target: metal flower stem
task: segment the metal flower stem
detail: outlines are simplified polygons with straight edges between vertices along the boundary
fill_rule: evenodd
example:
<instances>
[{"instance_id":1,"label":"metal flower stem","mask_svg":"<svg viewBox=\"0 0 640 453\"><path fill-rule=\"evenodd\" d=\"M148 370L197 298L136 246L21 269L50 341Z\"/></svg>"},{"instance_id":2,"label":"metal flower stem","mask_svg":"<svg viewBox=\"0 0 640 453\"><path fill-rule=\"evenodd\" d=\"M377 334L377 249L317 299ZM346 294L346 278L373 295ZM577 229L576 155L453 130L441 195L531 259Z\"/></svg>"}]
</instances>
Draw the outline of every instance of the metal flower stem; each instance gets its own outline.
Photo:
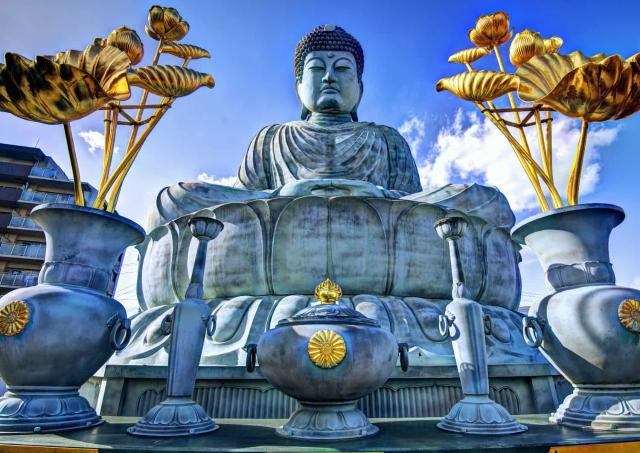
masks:
<instances>
[{"instance_id":1,"label":"metal flower stem","mask_svg":"<svg viewBox=\"0 0 640 453\"><path fill-rule=\"evenodd\" d=\"M534 114L536 124L536 128L538 136L538 141L540 150L540 154L544 170L547 175L551 181L553 181L552 158L550 151L550 149L545 142L545 141L539 109L535 107Z\"/></svg>"},{"instance_id":2,"label":"metal flower stem","mask_svg":"<svg viewBox=\"0 0 640 453\"><path fill-rule=\"evenodd\" d=\"M71 127L69 122L63 123L69 156L72 169L72 173L74 186L75 204L79 206L85 206L84 194L82 188L82 183L80 178L80 174L73 138Z\"/></svg>"},{"instance_id":3,"label":"metal flower stem","mask_svg":"<svg viewBox=\"0 0 640 453\"><path fill-rule=\"evenodd\" d=\"M552 150L552 123L553 119L551 111L547 111L546 114L546 151L549 158L549 172L548 176L553 183L554 178L553 173Z\"/></svg>"},{"instance_id":4,"label":"metal flower stem","mask_svg":"<svg viewBox=\"0 0 640 453\"><path fill-rule=\"evenodd\" d=\"M513 137L509 131L501 122L497 120L490 114L488 112L481 103L475 103L481 111L503 134L511 144L518 158L526 162L540 177L546 185L549 191L552 201L554 207L558 207L562 206L562 200L552 181L547 176L540 166L533 160L531 156L527 154L520 143ZM536 192L539 197L540 184L538 180L530 178ZM546 198L542 195L545 205L541 203L541 207L548 206L546 203ZM529 173L526 170L526 166L523 167L529 177Z\"/></svg>"},{"instance_id":5,"label":"metal flower stem","mask_svg":"<svg viewBox=\"0 0 640 453\"><path fill-rule=\"evenodd\" d=\"M567 199L568 205L574 205L578 203L580 181L586 146L589 124L586 120L583 119L581 127L580 137L578 143L572 167L569 178L567 190Z\"/></svg>"},{"instance_id":6,"label":"metal flower stem","mask_svg":"<svg viewBox=\"0 0 640 453\"><path fill-rule=\"evenodd\" d=\"M119 111L119 101L117 101L109 107L105 112L105 145L103 159L103 167L99 187L100 190L107 181L111 167L115 142ZM100 209L100 206L93 206Z\"/></svg>"}]
</instances>

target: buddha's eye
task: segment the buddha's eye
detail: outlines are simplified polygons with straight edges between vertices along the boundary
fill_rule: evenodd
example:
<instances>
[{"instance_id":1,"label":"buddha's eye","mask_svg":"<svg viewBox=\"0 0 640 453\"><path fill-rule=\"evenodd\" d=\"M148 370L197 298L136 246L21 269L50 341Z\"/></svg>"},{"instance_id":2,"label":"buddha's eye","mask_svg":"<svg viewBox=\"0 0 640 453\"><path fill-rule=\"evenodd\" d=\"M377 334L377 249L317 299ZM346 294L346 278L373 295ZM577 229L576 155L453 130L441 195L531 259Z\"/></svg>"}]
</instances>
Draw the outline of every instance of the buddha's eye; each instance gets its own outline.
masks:
<instances>
[{"instance_id":1,"label":"buddha's eye","mask_svg":"<svg viewBox=\"0 0 640 453\"><path fill-rule=\"evenodd\" d=\"M351 70L351 68L350 66L346 66L340 65L342 66L338 66L334 69L338 72L346 72Z\"/></svg>"}]
</instances>

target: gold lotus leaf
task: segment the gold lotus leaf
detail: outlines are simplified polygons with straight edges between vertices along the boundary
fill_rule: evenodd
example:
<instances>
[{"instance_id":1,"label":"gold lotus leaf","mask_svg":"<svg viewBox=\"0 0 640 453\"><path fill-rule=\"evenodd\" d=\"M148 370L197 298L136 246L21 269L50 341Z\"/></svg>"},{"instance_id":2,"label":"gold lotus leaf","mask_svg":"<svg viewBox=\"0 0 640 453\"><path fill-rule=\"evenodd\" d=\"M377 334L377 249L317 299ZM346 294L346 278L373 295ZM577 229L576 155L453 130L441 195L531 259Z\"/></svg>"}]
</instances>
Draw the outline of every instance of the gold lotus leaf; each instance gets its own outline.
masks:
<instances>
[{"instance_id":1,"label":"gold lotus leaf","mask_svg":"<svg viewBox=\"0 0 640 453\"><path fill-rule=\"evenodd\" d=\"M30 315L27 304L23 301L20 300L11 302L4 306L0 311L0 334L6 336L14 336L22 332L29 321Z\"/></svg>"},{"instance_id":2,"label":"gold lotus leaf","mask_svg":"<svg viewBox=\"0 0 640 453\"><path fill-rule=\"evenodd\" d=\"M521 32L516 34L510 45L509 53L509 57L512 64L517 67L529 61L532 57L545 54L545 46L544 41L538 32L536 32L529 30L524 30Z\"/></svg>"},{"instance_id":3,"label":"gold lotus leaf","mask_svg":"<svg viewBox=\"0 0 640 453\"><path fill-rule=\"evenodd\" d=\"M493 51L489 48L485 48L477 47L473 48L465 49L455 53L449 57L448 62L454 62L464 64L468 64L478 60L479 59L484 56L488 55Z\"/></svg>"},{"instance_id":4,"label":"gold lotus leaf","mask_svg":"<svg viewBox=\"0 0 640 453\"><path fill-rule=\"evenodd\" d=\"M564 41L559 37L552 37L542 40L544 41L544 45L545 53L552 53L557 51L564 43Z\"/></svg>"},{"instance_id":5,"label":"gold lotus leaf","mask_svg":"<svg viewBox=\"0 0 640 453\"><path fill-rule=\"evenodd\" d=\"M81 118L95 111L116 95L120 98L124 98L124 91L115 77L111 92L107 92L93 76L79 68L69 64L60 64L47 57L37 57L32 61L14 53L6 53L4 65L0 64L0 111L5 111L27 120L50 124L60 124ZM128 85L126 93L128 98Z\"/></svg>"},{"instance_id":6,"label":"gold lotus leaf","mask_svg":"<svg viewBox=\"0 0 640 453\"><path fill-rule=\"evenodd\" d=\"M501 11L492 14L480 16L476 21L475 27L468 32L469 39L478 47L493 47L503 44L511 38L512 32L509 28L509 15Z\"/></svg>"},{"instance_id":7,"label":"gold lotus leaf","mask_svg":"<svg viewBox=\"0 0 640 453\"><path fill-rule=\"evenodd\" d=\"M143 44L136 31L124 26L112 31L104 42L100 43L102 45L108 45L113 46L126 53L132 65L138 64L142 60L144 53Z\"/></svg>"},{"instance_id":8,"label":"gold lotus leaf","mask_svg":"<svg viewBox=\"0 0 640 453\"><path fill-rule=\"evenodd\" d=\"M186 59L190 59L211 58L210 54L207 50L197 46L188 44L181 44L169 43L162 46L161 52L173 55L180 58Z\"/></svg>"},{"instance_id":9,"label":"gold lotus leaf","mask_svg":"<svg viewBox=\"0 0 640 453\"><path fill-rule=\"evenodd\" d=\"M199 88L205 86L213 88L215 84L213 77L211 75L178 66L168 65L161 65L157 66L148 66L134 69L128 73L129 84L136 86L141 87L156 95L166 97L179 97L187 95Z\"/></svg>"},{"instance_id":10,"label":"gold lotus leaf","mask_svg":"<svg viewBox=\"0 0 640 453\"><path fill-rule=\"evenodd\" d=\"M72 65L91 75L98 83L101 88L110 98L118 100L126 100L131 96L126 74L131 65L131 62L127 54L116 47L109 45L102 46L94 44L90 44L83 51L73 50L58 53L54 58L55 63Z\"/></svg>"},{"instance_id":11,"label":"gold lotus leaf","mask_svg":"<svg viewBox=\"0 0 640 453\"><path fill-rule=\"evenodd\" d=\"M568 116L582 119L589 122L604 121L626 117L640 110L640 72L634 62L624 61L617 55L607 57L601 53L588 59L578 51L568 55L549 54L533 58L516 71L521 81L518 91L520 97L523 101L545 104Z\"/></svg>"},{"instance_id":12,"label":"gold lotus leaf","mask_svg":"<svg viewBox=\"0 0 640 453\"><path fill-rule=\"evenodd\" d=\"M342 290L340 286L328 278L316 286L315 291L315 296L317 300L321 303L326 304L335 304L339 300L342 295Z\"/></svg>"},{"instance_id":13,"label":"gold lotus leaf","mask_svg":"<svg viewBox=\"0 0 640 453\"><path fill-rule=\"evenodd\" d=\"M436 85L436 91L448 90L455 95L463 99L475 102L480 102L489 101L515 90L518 88L518 77L514 75L500 72L481 70L483 71L471 71L440 79Z\"/></svg>"},{"instance_id":14,"label":"gold lotus leaf","mask_svg":"<svg viewBox=\"0 0 640 453\"><path fill-rule=\"evenodd\" d=\"M621 323L628 331L635 333L640 333L640 301L635 299L626 299L618 306L618 316Z\"/></svg>"},{"instance_id":15,"label":"gold lotus leaf","mask_svg":"<svg viewBox=\"0 0 640 453\"><path fill-rule=\"evenodd\" d=\"M189 26L188 22L184 20L175 8L165 7L155 5L150 8L148 15L148 26L145 24L145 30L149 37L156 40L162 40L168 42L178 41L183 38L189 32Z\"/></svg>"},{"instance_id":16,"label":"gold lotus leaf","mask_svg":"<svg viewBox=\"0 0 640 453\"><path fill-rule=\"evenodd\" d=\"M340 364L346 356L346 345L343 337L334 331L330 330L320 330L312 335L307 345L308 356L315 365L321 368L332 368Z\"/></svg>"}]
</instances>

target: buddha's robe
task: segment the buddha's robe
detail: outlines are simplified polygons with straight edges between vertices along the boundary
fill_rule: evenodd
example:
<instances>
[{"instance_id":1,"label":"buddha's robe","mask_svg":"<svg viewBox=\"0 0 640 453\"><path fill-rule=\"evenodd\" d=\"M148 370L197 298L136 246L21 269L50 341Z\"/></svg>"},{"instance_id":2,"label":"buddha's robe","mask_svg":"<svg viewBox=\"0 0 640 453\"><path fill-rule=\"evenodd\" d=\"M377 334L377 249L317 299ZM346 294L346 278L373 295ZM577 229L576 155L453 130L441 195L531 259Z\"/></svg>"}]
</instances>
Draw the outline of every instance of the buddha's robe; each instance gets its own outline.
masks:
<instances>
[{"instance_id":1,"label":"buddha's robe","mask_svg":"<svg viewBox=\"0 0 640 453\"><path fill-rule=\"evenodd\" d=\"M367 122L356 122L327 126L323 126L304 121L297 121L279 125L268 126L261 130L251 143L238 174L240 185L249 190L273 190L296 180L311 179L347 179L365 181L386 189L410 194L421 191L419 175L408 144L400 134L392 128Z\"/></svg>"}]
</instances>

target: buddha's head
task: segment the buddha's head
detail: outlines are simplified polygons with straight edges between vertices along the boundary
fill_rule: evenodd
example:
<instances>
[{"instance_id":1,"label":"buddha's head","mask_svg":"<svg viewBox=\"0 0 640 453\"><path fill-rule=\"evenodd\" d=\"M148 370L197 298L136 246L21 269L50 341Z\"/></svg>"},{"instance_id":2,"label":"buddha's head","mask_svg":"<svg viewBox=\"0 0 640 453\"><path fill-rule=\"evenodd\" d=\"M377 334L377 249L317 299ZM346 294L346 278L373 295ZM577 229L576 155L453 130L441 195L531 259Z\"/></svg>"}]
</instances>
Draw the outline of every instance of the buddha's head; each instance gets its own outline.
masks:
<instances>
[{"instance_id":1,"label":"buddha's head","mask_svg":"<svg viewBox=\"0 0 640 453\"><path fill-rule=\"evenodd\" d=\"M324 25L317 27L311 32L302 38L296 47L294 61L296 84L296 93L302 105L302 119L307 119L311 113L350 114L353 120L357 122L357 108L363 93L362 76L364 65L364 55L360 43L351 35L341 28L334 25Z\"/></svg>"}]
</instances>

